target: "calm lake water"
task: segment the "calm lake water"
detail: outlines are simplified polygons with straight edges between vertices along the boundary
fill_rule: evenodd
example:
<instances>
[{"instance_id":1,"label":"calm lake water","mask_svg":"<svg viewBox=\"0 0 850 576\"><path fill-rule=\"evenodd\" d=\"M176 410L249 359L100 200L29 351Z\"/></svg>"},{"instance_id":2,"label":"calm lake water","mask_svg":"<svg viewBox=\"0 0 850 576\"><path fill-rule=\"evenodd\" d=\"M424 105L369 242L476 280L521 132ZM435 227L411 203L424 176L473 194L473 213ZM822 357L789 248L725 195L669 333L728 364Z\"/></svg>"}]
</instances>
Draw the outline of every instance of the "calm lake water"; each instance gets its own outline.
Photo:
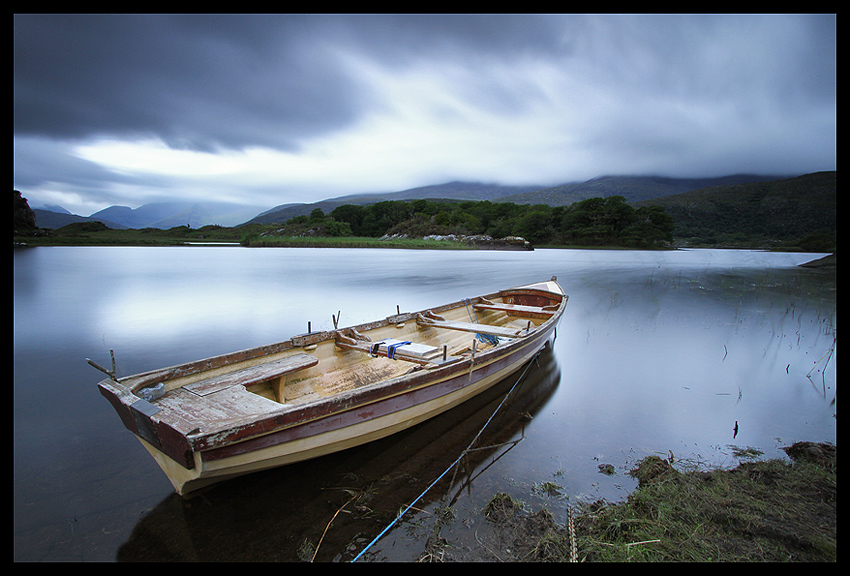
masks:
<instances>
[{"instance_id":1,"label":"calm lake water","mask_svg":"<svg viewBox=\"0 0 850 576\"><path fill-rule=\"evenodd\" d=\"M490 528L481 510L496 492L508 492L534 511L545 506L563 523L569 506L602 498L616 503L637 485L626 472L645 455L674 453L678 462L733 467L741 460L740 449L755 448L769 458L786 458L780 448L801 440L836 442L836 355L836 272L797 266L822 255L723 250L654 252L554 250L524 252L327 249L256 249L194 246L185 248L61 247L14 250L14 559L18 561L214 560L301 560L334 561L349 561L366 549L359 561L413 561L423 552L426 538L437 531L457 550L472 550L478 534ZM169 481L96 389L102 375L84 362L87 357L106 367L113 348L120 376L282 340L307 330L329 329L338 311L345 326L466 297L555 276L571 297L553 345L530 368L502 409L495 411L516 380L507 381L492 393L407 432L339 454L226 482L187 502L173 494ZM496 411L478 444L459 470L437 484L375 544L368 544L460 455ZM455 513L447 523L436 525L448 505ZM614 475L601 474L600 464L613 465Z\"/></svg>"}]
</instances>

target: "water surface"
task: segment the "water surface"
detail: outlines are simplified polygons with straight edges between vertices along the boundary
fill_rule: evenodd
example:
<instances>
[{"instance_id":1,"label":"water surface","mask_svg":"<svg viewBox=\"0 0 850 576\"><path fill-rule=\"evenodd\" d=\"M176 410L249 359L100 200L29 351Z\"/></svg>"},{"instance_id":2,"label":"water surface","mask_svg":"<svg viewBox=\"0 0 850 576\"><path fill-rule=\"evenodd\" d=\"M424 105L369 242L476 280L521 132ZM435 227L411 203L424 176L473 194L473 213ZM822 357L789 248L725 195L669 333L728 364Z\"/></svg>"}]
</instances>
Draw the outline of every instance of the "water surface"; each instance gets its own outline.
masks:
<instances>
[{"instance_id":1,"label":"water surface","mask_svg":"<svg viewBox=\"0 0 850 576\"><path fill-rule=\"evenodd\" d=\"M84 362L86 356L106 367L113 348L120 376L277 341L305 331L329 329L338 311L344 326L427 307L557 275L570 299L553 346L538 359L480 439L486 449L473 453L363 556L363 560L416 560L435 527L436 512L450 504L456 515L439 533L459 549L473 546L475 531L488 529L480 510L495 492L505 491L523 500L532 511L545 506L562 522L568 505L597 499L623 500L636 484L626 473L644 455L673 453L679 461L734 467L739 448L755 448L768 457L785 457L780 448L799 440L836 442L835 272L797 266L822 255L725 250L659 252L551 250L524 252L315 249L254 249L192 246L183 248L51 247L14 251L14 556L16 560L297 560L310 556L321 540L316 560L350 560L460 455L517 382L507 381L488 396L405 433L339 454L225 483L188 502L173 495L169 481L96 390L102 375ZM599 464L612 464L615 475L600 474ZM539 491L544 482L557 491Z\"/></svg>"}]
</instances>

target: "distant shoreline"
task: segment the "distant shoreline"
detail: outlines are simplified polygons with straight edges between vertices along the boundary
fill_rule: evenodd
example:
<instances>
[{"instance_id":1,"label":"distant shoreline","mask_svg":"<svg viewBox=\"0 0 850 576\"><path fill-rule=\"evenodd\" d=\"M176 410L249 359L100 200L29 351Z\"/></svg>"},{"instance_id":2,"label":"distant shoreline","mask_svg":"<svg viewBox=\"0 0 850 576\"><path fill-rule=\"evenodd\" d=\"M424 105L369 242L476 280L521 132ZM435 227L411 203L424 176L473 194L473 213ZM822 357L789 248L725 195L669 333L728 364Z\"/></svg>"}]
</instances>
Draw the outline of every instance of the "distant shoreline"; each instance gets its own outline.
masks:
<instances>
[{"instance_id":1,"label":"distant shoreline","mask_svg":"<svg viewBox=\"0 0 850 576\"><path fill-rule=\"evenodd\" d=\"M487 250L526 251L515 248L478 247L451 240L396 239L384 240L377 238L340 237L280 238L248 242L233 239L191 239L159 236L137 237L118 236L112 237L66 236L45 236L14 236L14 248L62 246L75 247L99 246L168 247L235 247L258 248L351 248L442 250ZM707 246L676 245L658 248L618 246L558 245L540 245L532 249L671 251L693 249L739 250L756 250L776 252L797 253L806 251L793 247L776 247L721 245ZM835 252L800 265L811 268L822 268L835 267Z\"/></svg>"}]
</instances>

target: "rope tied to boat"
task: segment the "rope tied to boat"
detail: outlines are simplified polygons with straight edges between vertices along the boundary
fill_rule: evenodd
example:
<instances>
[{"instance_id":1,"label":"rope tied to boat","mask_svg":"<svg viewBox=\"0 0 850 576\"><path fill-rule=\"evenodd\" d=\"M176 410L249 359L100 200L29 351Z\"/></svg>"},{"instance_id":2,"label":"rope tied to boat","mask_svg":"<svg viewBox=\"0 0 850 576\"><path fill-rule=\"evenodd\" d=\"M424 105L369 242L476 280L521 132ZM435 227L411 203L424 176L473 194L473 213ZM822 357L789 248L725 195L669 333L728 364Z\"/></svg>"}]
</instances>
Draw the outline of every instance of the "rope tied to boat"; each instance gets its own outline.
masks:
<instances>
[{"instance_id":1,"label":"rope tied to boat","mask_svg":"<svg viewBox=\"0 0 850 576\"><path fill-rule=\"evenodd\" d=\"M395 359L395 353L397 349L403 346L408 345L413 343L410 341L396 342L388 343L384 340L381 340L372 345L370 352L372 357L377 357L379 356L378 352L381 345L384 344L387 346L387 352L386 356L390 359Z\"/></svg>"},{"instance_id":2,"label":"rope tied to boat","mask_svg":"<svg viewBox=\"0 0 850 576\"><path fill-rule=\"evenodd\" d=\"M488 343L494 346L498 345L500 340L498 336L488 334L476 333L476 336L478 340L484 343ZM477 314L475 313L474 306L469 298L464 298L466 309L471 321L477 324L481 323L477 320Z\"/></svg>"},{"instance_id":3,"label":"rope tied to boat","mask_svg":"<svg viewBox=\"0 0 850 576\"><path fill-rule=\"evenodd\" d=\"M412 343L409 341L400 342L391 344L387 346L387 357L391 359L395 359L395 353L398 348Z\"/></svg>"},{"instance_id":4,"label":"rope tied to boat","mask_svg":"<svg viewBox=\"0 0 850 576\"><path fill-rule=\"evenodd\" d=\"M504 405L513 392L523 380L531 365L536 363L537 359L541 352L539 349L532 359L528 361L522 373L506 394L500 403L467 447L461 453L457 459L450 465L418 496L387 525L351 562L353 563L357 561L381 538L412 508L450 471L469 453L484 431Z\"/></svg>"}]
</instances>

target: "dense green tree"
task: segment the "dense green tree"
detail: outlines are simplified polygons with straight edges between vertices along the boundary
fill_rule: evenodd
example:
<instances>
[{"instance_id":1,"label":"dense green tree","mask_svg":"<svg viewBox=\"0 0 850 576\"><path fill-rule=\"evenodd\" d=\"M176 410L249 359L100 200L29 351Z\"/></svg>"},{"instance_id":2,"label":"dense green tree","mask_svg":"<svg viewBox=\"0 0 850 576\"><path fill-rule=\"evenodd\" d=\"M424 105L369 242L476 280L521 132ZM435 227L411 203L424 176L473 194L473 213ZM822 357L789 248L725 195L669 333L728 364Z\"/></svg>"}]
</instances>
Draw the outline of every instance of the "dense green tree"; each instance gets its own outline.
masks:
<instances>
[{"instance_id":1,"label":"dense green tree","mask_svg":"<svg viewBox=\"0 0 850 576\"><path fill-rule=\"evenodd\" d=\"M353 205L347 204L336 207L331 211L330 215L335 221L348 223L354 236L363 236L363 223L366 213L366 207L358 205Z\"/></svg>"},{"instance_id":2,"label":"dense green tree","mask_svg":"<svg viewBox=\"0 0 850 576\"><path fill-rule=\"evenodd\" d=\"M533 244L538 244L543 243L550 239L552 235L552 231L549 226L550 218L548 211L541 207L535 206L532 210L528 211L518 219L514 227L514 231L513 235L520 236L524 238Z\"/></svg>"},{"instance_id":3,"label":"dense green tree","mask_svg":"<svg viewBox=\"0 0 850 576\"><path fill-rule=\"evenodd\" d=\"M551 207L545 204L531 205L471 201L455 202L440 200L384 201L369 205L343 205L336 208L327 216L318 208L313 210L310 215L294 218L288 223L313 226L325 234L334 236L347 235L379 237L388 233L402 233L414 236L454 233L461 234L487 234L496 238L514 235L524 237L533 244L542 245L548 244L605 245L644 247L660 247L672 241L673 220L662 208L655 206L633 209L621 195L604 198L591 198L567 206Z\"/></svg>"}]
</instances>

